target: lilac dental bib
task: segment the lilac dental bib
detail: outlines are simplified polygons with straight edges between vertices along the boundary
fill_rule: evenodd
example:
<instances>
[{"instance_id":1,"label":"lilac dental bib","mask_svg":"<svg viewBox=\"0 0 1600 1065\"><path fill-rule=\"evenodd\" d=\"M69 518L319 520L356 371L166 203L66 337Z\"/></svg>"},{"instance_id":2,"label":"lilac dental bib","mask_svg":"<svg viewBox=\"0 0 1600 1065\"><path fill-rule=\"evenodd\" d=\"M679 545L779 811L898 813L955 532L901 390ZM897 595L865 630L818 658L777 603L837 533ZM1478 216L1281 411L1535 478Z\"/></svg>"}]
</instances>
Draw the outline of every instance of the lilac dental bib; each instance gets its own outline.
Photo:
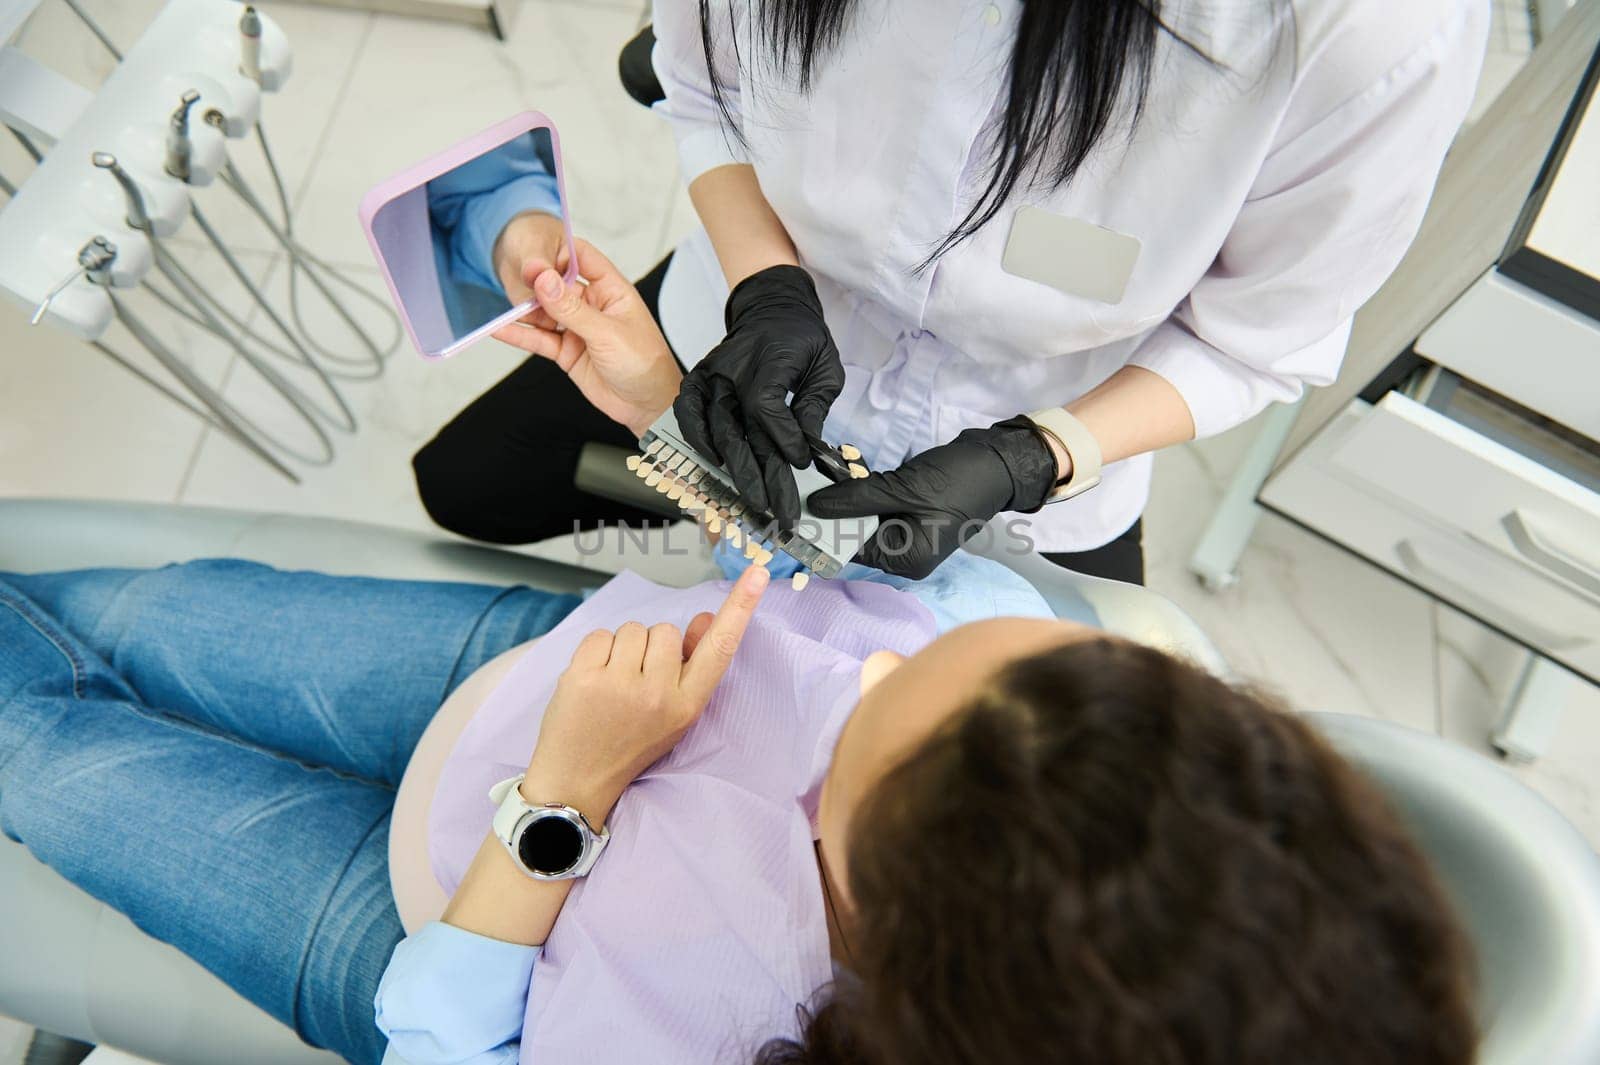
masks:
<instances>
[{"instance_id":1,"label":"lilac dental bib","mask_svg":"<svg viewBox=\"0 0 1600 1065\"><path fill-rule=\"evenodd\" d=\"M589 878L575 885L533 971L520 1056L527 1065L620 1065L624 1063L718 1065L748 1062L762 1042L796 1032L796 1009L832 978L825 915L813 850L816 803L840 730L857 703L861 662L880 648L913 654L936 635L934 617L912 596L879 584L824 581L798 594L785 583L771 586L726 677L700 720L676 747L625 792L608 821L612 839ZM443 768L429 816L429 857L440 886L453 893L488 829L494 809L486 794L494 783L524 770L534 746L542 713L579 640L596 628L613 629L628 620L685 625L699 612L717 610L730 586L727 581L669 590L627 572L606 585L524 655L473 716Z\"/></svg>"}]
</instances>

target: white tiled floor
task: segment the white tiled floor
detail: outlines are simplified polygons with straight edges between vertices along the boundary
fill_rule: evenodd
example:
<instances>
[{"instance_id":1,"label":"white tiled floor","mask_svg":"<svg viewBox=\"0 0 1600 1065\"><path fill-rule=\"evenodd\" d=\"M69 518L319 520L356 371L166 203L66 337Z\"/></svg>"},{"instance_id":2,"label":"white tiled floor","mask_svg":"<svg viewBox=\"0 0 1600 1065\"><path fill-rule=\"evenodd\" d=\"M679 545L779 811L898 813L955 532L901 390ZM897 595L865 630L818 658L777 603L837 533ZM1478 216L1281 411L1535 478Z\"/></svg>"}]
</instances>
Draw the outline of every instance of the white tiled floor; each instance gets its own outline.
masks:
<instances>
[{"instance_id":1,"label":"white tiled floor","mask_svg":"<svg viewBox=\"0 0 1600 1065\"><path fill-rule=\"evenodd\" d=\"M377 280L353 207L369 185L467 132L525 106L546 111L562 131L574 224L629 272L640 275L674 244L692 220L665 125L627 98L614 77L616 51L640 24L644 0L526 0L511 40L503 45L467 27L288 3L266 3L297 47L295 74L283 94L265 100L264 117L295 201L297 227L310 245L374 291ZM337 461L292 485L86 347L47 330L29 330L20 310L0 305L0 495L50 495L165 500L325 514L427 528L411 487L407 458L448 416L516 363L515 354L491 341L438 365L401 353L380 380L343 386L362 428L356 435L335 434ZM1216 595L1201 590L1185 570L1186 559L1254 428L1162 454L1146 524L1150 583L1195 614L1241 672L1280 692L1294 705L1381 716L1440 733L1479 749L1518 666L1518 652L1506 642L1311 535L1271 517L1264 519L1235 587ZM1520 773L1600 842L1600 790L1591 782L1600 759L1600 692L1568 713L1550 756ZM147 311L198 372L246 411L295 433L282 405L226 348ZM92 87L111 69L110 60L59 0L47 0L19 38L25 50ZM254 277L279 294L286 284L285 265L269 235L225 195L214 189L201 201ZM1476 114L1520 66L1527 39L1513 0L1496 0L1497 23ZM160 0L84 0L117 41L132 42ZM242 292L198 243L187 237L191 262L217 279L218 293L242 309ZM327 344L347 344L347 335L319 299L310 298L306 317ZM29 166L11 139L0 136L0 173L20 180ZM256 187L266 190L265 172L249 145L234 155ZM8 1028L0 1021L0 1063L19 1060ZM111 343L132 353L129 338L113 333ZM572 557L570 544L542 549Z\"/></svg>"}]
</instances>

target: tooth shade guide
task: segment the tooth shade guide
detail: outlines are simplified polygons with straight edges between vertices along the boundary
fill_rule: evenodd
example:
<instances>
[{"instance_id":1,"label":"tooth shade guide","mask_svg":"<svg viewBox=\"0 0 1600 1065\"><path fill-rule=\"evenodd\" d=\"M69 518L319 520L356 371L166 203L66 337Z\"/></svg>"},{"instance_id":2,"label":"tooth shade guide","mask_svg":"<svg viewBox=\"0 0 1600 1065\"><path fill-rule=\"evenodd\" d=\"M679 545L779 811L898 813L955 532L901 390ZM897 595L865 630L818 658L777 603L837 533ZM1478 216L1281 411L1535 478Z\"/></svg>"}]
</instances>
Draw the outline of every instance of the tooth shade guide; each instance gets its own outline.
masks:
<instances>
[{"instance_id":1,"label":"tooth shade guide","mask_svg":"<svg viewBox=\"0 0 1600 1065\"><path fill-rule=\"evenodd\" d=\"M663 475L659 470L654 470L646 477L645 482L647 486L654 488L661 482Z\"/></svg>"},{"instance_id":2,"label":"tooth shade guide","mask_svg":"<svg viewBox=\"0 0 1600 1065\"><path fill-rule=\"evenodd\" d=\"M685 439L670 409L648 429L642 450L655 459L646 458L641 465L653 463L669 478L675 476L689 487L677 499L680 508L685 499L704 500L679 511L705 528L708 539L726 538L736 550L753 541L759 550L783 551L795 558L800 569L822 580L838 573L844 562L846 540L869 536L879 522L870 517L847 526L839 520L817 518L802 511L805 525L785 533L777 530L773 516L745 501L720 465L695 450ZM813 465L796 472L802 499L816 489L862 476L848 468L855 462L870 476L870 469L852 457L864 454L859 445L811 441ZM711 532L713 519L722 526L716 533Z\"/></svg>"},{"instance_id":3,"label":"tooth shade guide","mask_svg":"<svg viewBox=\"0 0 1600 1065\"><path fill-rule=\"evenodd\" d=\"M840 455L846 460L850 462L858 462L862 457L862 452L855 446L851 444L842 444L839 449Z\"/></svg>"},{"instance_id":4,"label":"tooth shade guide","mask_svg":"<svg viewBox=\"0 0 1600 1065\"><path fill-rule=\"evenodd\" d=\"M870 471L864 466L855 462L851 462L848 467L850 475L852 479L864 479L868 477Z\"/></svg>"},{"instance_id":5,"label":"tooth shade guide","mask_svg":"<svg viewBox=\"0 0 1600 1065\"><path fill-rule=\"evenodd\" d=\"M626 465L629 470L635 472L638 470L643 460L641 455L629 455L626 460Z\"/></svg>"},{"instance_id":6,"label":"tooth shade guide","mask_svg":"<svg viewBox=\"0 0 1600 1065\"><path fill-rule=\"evenodd\" d=\"M811 579L811 574L807 571L802 570L795 573L791 579L791 585L794 591L799 592L805 590Z\"/></svg>"}]
</instances>

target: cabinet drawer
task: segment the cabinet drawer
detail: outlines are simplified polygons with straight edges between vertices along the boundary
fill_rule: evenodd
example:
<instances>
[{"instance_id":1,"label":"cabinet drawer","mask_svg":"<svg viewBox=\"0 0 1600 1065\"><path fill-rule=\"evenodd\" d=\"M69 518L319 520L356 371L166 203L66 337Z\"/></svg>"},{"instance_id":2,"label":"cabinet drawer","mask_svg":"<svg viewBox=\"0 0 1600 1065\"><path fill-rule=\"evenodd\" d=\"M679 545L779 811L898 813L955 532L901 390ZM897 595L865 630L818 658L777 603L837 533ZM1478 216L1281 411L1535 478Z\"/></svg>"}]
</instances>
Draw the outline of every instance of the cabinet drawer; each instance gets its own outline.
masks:
<instances>
[{"instance_id":1,"label":"cabinet drawer","mask_svg":"<svg viewBox=\"0 0 1600 1065\"><path fill-rule=\"evenodd\" d=\"M1395 502L1570 582L1600 603L1600 495L1532 460L1398 393L1389 393L1330 453L1329 462L1345 476L1391 497Z\"/></svg>"},{"instance_id":2,"label":"cabinet drawer","mask_svg":"<svg viewBox=\"0 0 1600 1065\"><path fill-rule=\"evenodd\" d=\"M1400 576L1580 673L1600 680L1600 495L1404 396L1390 392L1376 407L1357 402L1327 426L1263 489L1261 502L1341 543Z\"/></svg>"},{"instance_id":3,"label":"cabinet drawer","mask_svg":"<svg viewBox=\"0 0 1600 1065\"><path fill-rule=\"evenodd\" d=\"M1491 270L1466 292L1415 342L1417 353L1531 409L1536 410L1593 439L1600 439L1600 404L1596 383L1600 381L1600 322Z\"/></svg>"}]
</instances>

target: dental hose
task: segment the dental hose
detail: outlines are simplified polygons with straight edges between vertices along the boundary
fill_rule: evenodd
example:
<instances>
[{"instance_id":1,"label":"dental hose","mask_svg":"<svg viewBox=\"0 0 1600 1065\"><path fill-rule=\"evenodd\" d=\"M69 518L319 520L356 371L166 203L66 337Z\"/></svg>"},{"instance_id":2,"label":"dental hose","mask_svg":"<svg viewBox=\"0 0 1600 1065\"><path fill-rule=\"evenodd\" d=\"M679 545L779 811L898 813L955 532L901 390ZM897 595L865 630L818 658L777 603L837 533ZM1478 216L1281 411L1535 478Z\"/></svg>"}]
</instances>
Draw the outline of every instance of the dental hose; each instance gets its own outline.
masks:
<instances>
[{"instance_id":1,"label":"dental hose","mask_svg":"<svg viewBox=\"0 0 1600 1065\"><path fill-rule=\"evenodd\" d=\"M191 215L237 279L247 290L261 310L296 351L299 357L298 361L316 376L339 409L337 417L313 405L330 423L345 431L354 432L358 424L353 412L329 375L255 284L197 206L191 204ZM166 257L176 265L176 261Z\"/></svg>"},{"instance_id":2,"label":"dental hose","mask_svg":"<svg viewBox=\"0 0 1600 1065\"><path fill-rule=\"evenodd\" d=\"M318 455L307 454L274 437L244 418L240 419L265 441L291 457L312 466L325 466L332 462L334 455L333 441L319 421L319 408L295 385L282 376L271 364L258 357L245 346L242 339L229 333L210 311L207 301L212 300L171 256L160 241L151 239L157 268L201 316L209 322L211 332L224 338L235 353L280 394L316 438L320 446Z\"/></svg>"},{"instance_id":3,"label":"dental hose","mask_svg":"<svg viewBox=\"0 0 1600 1065\"><path fill-rule=\"evenodd\" d=\"M157 237L142 188L110 152L94 152L91 163L111 176L123 191L127 203L126 224L146 234L154 255L155 265L193 309L205 319L212 332L221 337L299 413L321 443L326 456L312 459L277 440L280 449L315 465L332 461L332 443L316 420L319 415L342 428L355 429L356 421L337 389L302 348L245 271L191 203L191 209L236 278L303 355L307 367L317 374L337 403L344 418L344 424L322 410L303 391L253 355L238 336L228 334L210 307L221 304L167 251L164 242ZM187 103L181 112L187 114Z\"/></svg>"},{"instance_id":4,"label":"dental hose","mask_svg":"<svg viewBox=\"0 0 1600 1065\"><path fill-rule=\"evenodd\" d=\"M202 422L235 440L293 483L300 483L300 478L249 434L244 426L260 429L212 389L175 355L108 289L114 312L140 345L181 383L189 387L198 404L141 368L115 348L101 340L90 341L89 345L127 372ZM13 198L18 187L0 174L0 191Z\"/></svg>"},{"instance_id":5,"label":"dental hose","mask_svg":"<svg viewBox=\"0 0 1600 1065\"><path fill-rule=\"evenodd\" d=\"M349 380L370 380L382 375L385 360L397 350L403 338L398 318L387 300L339 273L304 246L294 237L293 222L286 187L267 140L263 125L256 123L255 133L275 191L281 213L281 222L275 218L232 163L227 164L222 175L223 181L260 220L289 255L289 298L291 318L312 347L327 361L344 366L367 366L365 373L335 372L335 376ZM319 291L367 350L368 357L350 358L334 352L317 341L304 322L299 281L301 273ZM350 309L329 287L329 280L345 287L379 311L389 324L390 339L380 345L356 319Z\"/></svg>"},{"instance_id":6,"label":"dental hose","mask_svg":"<svg viewBox=\"0 0 1600 1065\"><path fill-rule=\"evenodd\" d=\"M142 192L111 155L97 152L92 161L118 181L128 198L128 223L147 234L159 269L198 315L186 312L166 293L146 282L155 298L227 343L239 357L266 380L305 423L318 442L320 454L307 453L274 436L230 404L169 350L123 301L106 288L118 317L147 351L209 411L209 415L102 342L91 342L95 348L186 410L225 432L295 483L300 479L268 452L268 445L308 465L328 465L335 456L331 440L318 421L319 417L339 425L340 419L321 409L309 396L246 348L240 336L229 333L212 311L212 307L238 322L168 251L153 233ZM294 337L213 230L204 226L232 271L293 344ZM309 353L300 348L303 364L321 379L344 415L342 428L355 429L355 419L339 392ZM19 142L36 160L41 155L24 133L11 129ZM14 195L15 188L7 180L6 187Z\"/></svg>"},{"instance_id":7,"label":"dental hose","mask_svg":"<svg viewBox=\"0 0 1600 1065\"><path fill-rule=\"evenodd\" d=\"M397 316L386 300L340 274L294 239L291 213L285 184L267 142L263 125L258 121L254 128L284 217L281 228L230 161L222 173L223 182L256 214L289 256L289 291L290 317L305 344L295 343L297 350L309 346L319 357L337 366L367 368L361 373L324 367L321 376L355 381L376 379L382 374L384 361L398 349L404 337ZM299 277L302 270L369 353L356 359L340 354L318 341L306 324L301 305ZM381 346L359 322L318 271L365 299L388 320L391 338ZM259 82L260 19L248 4L241 16L241 73ZM120 62L123 54L93 17L75 0L64 2L110 54ZM238 323L243 331L267 349L286 358L295 357ZM24 142L37 161L40 154Z\"/></svg>"},{"instance_id":8,"label":"dental hose","mask_svg":"<svg viewBox=\"0 0 1600 1065\"><path fill-rule=\"evenodd\" d=\"M108 293L118 318L141 345L213 414L209 421L293 483L300 484L300 477L270 452L263 440L298 459L293 449L284 446L228 401L167 347L123 301L113 293Z\"/></svg>"},{"instance_id":9,"label":"dental hose","mask_svg":"<svg viewBox=\"0 0 1600 1065\"><path fill-rule=\"evenodd\" d=\"M77 0L63 0L66 5L86 26L90 31L115 59L119 62L123 59L123 54L109 38L98 24L80 5Z\"/></svg>"},{"instance_id":10,"label":"dental hose","mask_svg":"<svg viewBox=\"0 0 1600 1065\"><path fill-rule=\"evenodd\" d=\"M149 278L141 280L141 287L171 312L237 350L244 338L289 361L304 364L295 353L278 347L253 330L201 287L198 281L169 254L164 265L181 276L186 284L183 291L176 295L166 291ZM341 425L312 399L297 388L290 386L293 395L284 397L287 401L341 429L347 429L348 423ZM183 300L195 305L197 294L204 302L205 317L184 305ZM218 318L234 328L232 333L220 323ZM163 276L173 280L166 270L162 270ZM256 367L256 361L250 358L251 367Z\"/></svg>"},{"instance_id":11,"label":"dental hose","mask_svg":"<svg viewBox=\"0 0 1600 1065\"><path fill-rule=\"evenodd\" d=\"M228 427L207 411L196 405L187 398L138 366L111 346L100 340L89 341L90 346L111 360L127 372L174 403L185 409L201 421L226 432ZM15 197L18 188L4 175L0 173L0 192L9 197Z\"/></svg>"}]
</instances>

